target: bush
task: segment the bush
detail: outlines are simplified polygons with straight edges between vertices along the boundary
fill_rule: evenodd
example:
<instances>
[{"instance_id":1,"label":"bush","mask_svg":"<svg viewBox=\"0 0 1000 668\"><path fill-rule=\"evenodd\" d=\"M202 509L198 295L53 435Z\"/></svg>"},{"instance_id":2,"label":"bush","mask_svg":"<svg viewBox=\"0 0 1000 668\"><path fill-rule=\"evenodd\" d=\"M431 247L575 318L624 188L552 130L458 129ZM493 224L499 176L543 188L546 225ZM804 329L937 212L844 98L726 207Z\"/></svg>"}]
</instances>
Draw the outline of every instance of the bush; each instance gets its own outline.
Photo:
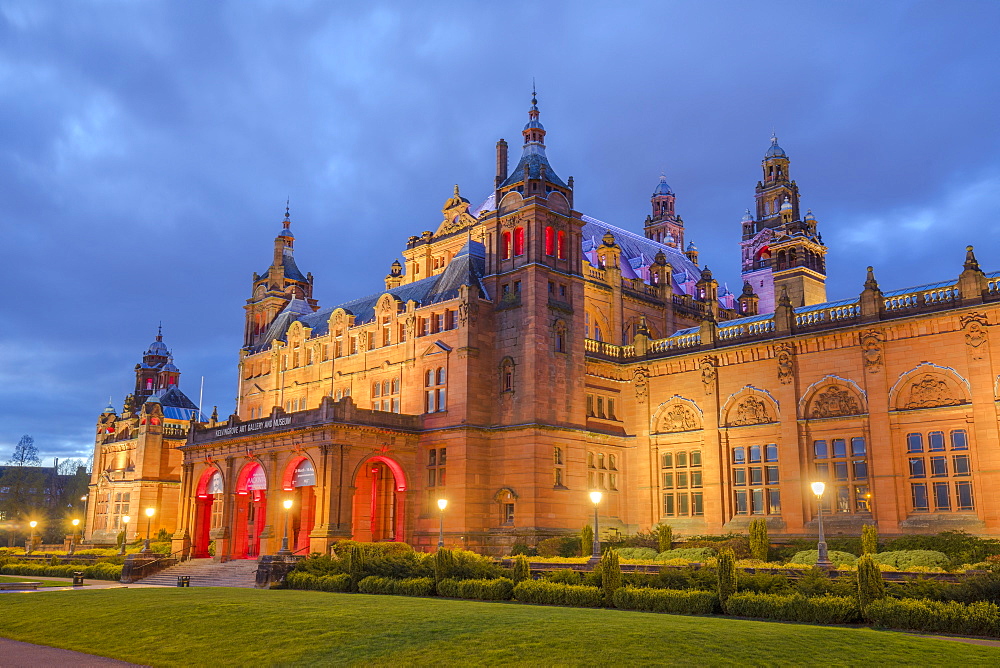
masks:
<instances>
[{"instance_id":1,"label":"bush","mask_svg":"<svg viewBox=\"0 0 1000 668\"><path fill-rule=\"evenodd\" d=\"M789 594L794 592L794 588L792 583L786 575L782 573L777 574L759 573L751 574L739 573L739 586L741 591L751 591L759 593L784 594Z\"/></svg>"},{"instance_id":2,"label":"bush","mask_svg":"<svg viewBox=\"0 0 1000 668\"><path fill-rule=\"evenodd\" d=\"M581 584L581 578L578 572L569 568L562 568L548 572L544 575L544 579L549 582L560 583L564 584L577 585Z\"/></svg>"},{"instance_id":3,"label":"bush","mask_svg":"<svg viewBox=\"0 0 1000 668\"><path fill-rule=\"evenodd\" d=\"M601 571L601 587L604 593L605 603L610 606L612 604L614 592L623 585L623 578L618 555L617 550L608 550L602 557L600 565Z\"/></svg>"},{"instance_id":4,"label":"bush","mask_svg":"<svg viewBox=\"0 0 1000 668\"><path fill-rule=\"evenodd\" d=\"M530 565L527 558L523 554L519 554L514 558L514 562L512 572L512 580L516 583L528 579L530 576Z\"/></svg>"},{"instance_id":5,"label":"bush","mask_svg":"<svg viewBox=\"0 0 1000 668\"><path fill-rule=\"evenodd\" d=\"M683 548L707 547L712 549L713 555L725 549L732 549L737 559L750 558L750 545L748 537L740 534L728 534L720 536L702 536L687 538L682 544Z\"/></svg>"},{"instance_id":6,"label":"bush","mask_svg":"<svg viewBox=\"0 0 1000 668\"><path fill-rule=\"evenodd\" d=\"M996 637L1000 636L1000 609L995 603L981 602L968 604L909 599L897 600L888 598L872 602L867 611L868 616L876 627L928 632L954 633L964 635L980 635Z\"/></svg>"},{"instance_id":7,"label":"bush","mask_svg":"<svg viewBox=\"0 0 1000 668\"><path fill-rule=\"evenodd\" d=\"M866 524L862 526L861 545L861 550L862 554L876 554L878 551L878 535L877 526Z\"/></svg>"},{"instance_id":8,"label":"bush","mask_svg":"<svg viewBox=\"0 0 1000 668\"><path fill-rule=\"evenodd\" d=\"M565 605L579 607L601 607L603 597L600 588L580 585L569 585L540 581L526 580L517 584L513 590L514 599L526 603L556 605Z\"/></svg>"},{"instance_id":9,"label":"bush","mask_svg":"<svg viewBox=\"0 0 1000 668\"><path fill-rule=\"evenodd\" d=\"M412 596L432 596L434 589L434 581L431 577L398 579L375 576L369 576L358 582L358 592L372 594L386 594Z\"/></svg>"},{"instance_id":10,"label":"bush","mask_svg":"<svg viewBox=\"0 0 1000 668\"><path fill-rule=\"evenodd\" d=\"M748 530L749 534L750 550L751 558L760 561L765 562L768 560L769 542L766 521L758 518L751 521Z\"/></svg>"},{"instance_id":11,"label":"bush","mask_svg":"<svg viewBox=\"0 0 1000 668\"><path fill-rule=\"evenodd\" d=\"M685 559L689 561L702 562L715 557L715 552L712 548L704 547L698 547L694 548L681 548L660 552L655 558L656 561L667 561L675 559Z\"/></svg>"},{"instance_id":12,"label":"bush","mask_svg":"<svg viewBox=\"0 0 1000 668\"><path fill-rule=\"evenodd\" d=\"M121 580L122 565L104 563L100 563L87 566L68 564L54 566L40 563L20 563L14 562L0 567L0 573L8 575L43 577L50 577L71 578L74 571L82 571L86 579L115 580Z\"/></svg>"},{"instance_id":13,"label":"bush","mask_svg":"<svg viewBox=\"0 0 1000 668\"><path fill-rule=\"evenodd\" d=\"M717 591L720 604L723 611L727 611L727 602L730 596L736 592L737 586L737 575L735 565L735 558L733 552L727 549L720 553L717 568Z\"/></svg>"},{"instance_id":14,"label":"bush","mask_svg":"<svg viewBox=\"0 0 1000 668\"><path fill-rule=\"evenodd\" d=\"M446 548L439 548L434 554L434 575L436 582L447 578L451 578L455 568L455 561L454 556L451 550Z\"/></svg>"},{"instance_id":15,"label":"bush","mask_svg":"<svg viewBox=\"0 0 1000 668\"><path fill-rule=\"evenodd\" d=\"M327 575L316 575L306 572L292 570L286 575L285 582L286 587L290 589L309 590L333 592L349 592L351 588L351 578L349 574Z\"/></svg>"},{"instance_id":16,"label":"bush","mask_svg":"<svg viewBox=\"0 0 1000 668\"><path fill-rule=\"evenodd\" d=\"M660 552L664 552L672 549L673 537L672 529L671 525L661 524L656 527L658 550Z\"/></svg>"},{"instance_id":17,"label":"bush","mask_svg":"<svg viewBox=\"0 0 1000 668\"><path fill-rule=\"evenodd\" d=\"M453 549L452 553L454 561L451 576L457 579L494 579L505 575L505 571L496 560L488 556L481 555L472 551L460 549Z\"/></svg>"},{"instance_id":18,"label":"bush","mask_svg":"<svg viewBox=\"0 0 1000 668\"><path fill-rule=\"evenodd\" d=\"M583 556L592 554L593 550L594 532L593 527L588 524L584 526L581 532L580 543L580 555Z\"/></svg>"},{"instance_id":19,"label":"bush","mask_svg":"<svg viewBox=\"0 0 1000 668\"><path fill-rule=\"evenodd\" d=\"M865 612L872 602L884 598L886 594L884 582L878 567L874 561L871 554L864 554L857 562L858 596L858 604L861 611Z\"/></svg>"},{"instance_id":20,"label":"bush","mask_svg":"<svg viewBox=\"0 0 1000 668\"><path fill-rule=\"evenodd\" d=\"M828 558L835 567L846 565L854 565L857 560L856 556L849 553L838 551L828 551ZM798 552L791 558L790 563L809 565L815 565L818 560L818 550L807 550Z\"/></svg>"},{"instance_id":21,"label":"bush","mask_svg":"<svg viewBox=\"0 0 1000 668\"><path fill-rule=\"evenodd\" d=\"M631 548L627 547L625 548L618 548L617 551L620 559L653 560L657 558L658 553L655 549L642 547Z\"/></svg>"},{"instance_id":22,"label":"bush","mask_svg":"<svg viewBox=\"0 0 1000 668\"><path fill-rule=\"evenodd\" d=\"M496 578L494 579L462 580L458 582L458 592L460 598L469 599L503 601L510 600L513 596L514 582L506 578Z\"/></svg>"},{"instance_id":23,"label":"bush","mask_svg":"<svg viewBox=\"0 0 1000 668\"><path fill-rule=\"evenodd\" d=\"M614 594L613 601L615 607L624 610L636 610L677 614L712 614L718 607L719 603L717 593L704 591L657 589L626 586L618 589Z\"/></svg>"},{"instance_id":24,"label":"bush","mask_svg":"<svg viewBox=\"0 0 1000 668\"><path fill-rule=\"evenodd\" d=\"M887 551L920 550L929 550L943 553L948 557L950 567L984 561L990 556L1000 554L1000 541L993 539L982 539L962 531L948 531L933 535L913 535L905 536L889 541L882 548Z\"/></svg>"},{"instance_id":25,"label":"bush","mask_svg":"<svg viewBox=\"0 0 1000 668\"><path fill-rule=\"evenodd\" d=\"M747 592L732 594L726 604L728 614L743 617L826 624L845 624L859 621L860 613L857 603L852 597L837 597L833 596L807 597L797 593L790 595L779 595Z\"/></svg>"},{"instance_id":26,"label":"bush","mask_svg":"<svg viewBox=\"0 0 1000 668\"><path fill-rule=\"evenodd\" d=\"M930 550L901 550L897 551L888 551L872 555L873 559L876 563L886 565L904 571L914 567L935 568L943 568L949 565L949 557L943 553Z\"/></svg>"},{"instance_id":27,"label":"bush","mask_svg":"<svg viewBox=\"0 0 1000 668\"><path fill-rule=\"evenodd\" d=\"M580 555L580 538L576 536L562 536L545 539L538 544L538 555L544 557L572 557Z\"/></svg>"},{"instance_id":28,"label":"bush","mask_svg":"<svg viewBox=\"0 0 1000 668\"><path fill-rule=\"evenodd\" d=\"M515 542L511 548L510 555L513 556L520 555L537 556L537 551L535 548L531 547L524 543L520 542Z\"/></svg>"}]
</instances>

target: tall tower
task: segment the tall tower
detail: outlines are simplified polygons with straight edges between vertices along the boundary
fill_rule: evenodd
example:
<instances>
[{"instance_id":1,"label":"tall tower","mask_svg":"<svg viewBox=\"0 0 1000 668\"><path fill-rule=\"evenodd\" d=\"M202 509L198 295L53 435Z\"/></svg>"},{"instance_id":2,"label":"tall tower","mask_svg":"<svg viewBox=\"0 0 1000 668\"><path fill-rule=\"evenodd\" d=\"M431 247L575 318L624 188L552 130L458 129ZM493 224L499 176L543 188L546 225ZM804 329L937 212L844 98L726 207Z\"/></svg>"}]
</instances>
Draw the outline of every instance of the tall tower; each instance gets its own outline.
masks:
<instances>
[{"instance_id":1,"label":"tall tower","mask_svg":"<svg viewBox=\"0 0 1000 668\"><path fill-rule=\"evenodd\" d=\"M660 180L651 198L652 210L652 215L647 217L644 228L645 237L684 250L684 223L680 216L676 215L675 208L675 195L666 181L665 175L661 175Z\"/></svg>"},{"instance_id":2,"label":"tall tower","mask_svg":"<svg viewBox=\"0 0 1000 668\"><path fill-rule=\"evenodd\" d=\"M178 385L180 372L174 364L172 356L163 341L162 332L162 326L160 326L156 338L144 353L142 361L135 366L135 372L136 378L134 396L135 406L141 406L149 396L162 389L169 389Z\"/></svg>"},{"instance_id":3,"label":"tall tower","mask_svg":"<svg viewBox=\"0 0 1000 668\"><path fill-rule=\"evenodd\" d=\"M317 300L312 299L313 277L311 273L303 275L294 261L294 236L290 229L290 215L287 205L281 231L275 239L272 263L263 275L253 273L252 297L248 299L245 307L246 313L244 347L249 347L257 345L270 324L286 305L293 299L305 300L314 311L318 306Z\"/></svg>"},{"instance_id":4,"label":"tall tower","mask_svg":"<svg viewBox=\"0 0 1000 668\"><path fill-rule=\"evenodd\" d=\"M825 277L825 259L826 249L817 230L817 223L810 211L804 218L800 218L799 191L796 182L790 179L789 158L778 144L777 137L772 134L771 143L762 162L763 179L756 184L756 217L748 209L742 220L742 277L759 299L759 311L763 313L774 312L775 295L786 289L793 307L826 302Z\"/></svg>"}]
</instances>

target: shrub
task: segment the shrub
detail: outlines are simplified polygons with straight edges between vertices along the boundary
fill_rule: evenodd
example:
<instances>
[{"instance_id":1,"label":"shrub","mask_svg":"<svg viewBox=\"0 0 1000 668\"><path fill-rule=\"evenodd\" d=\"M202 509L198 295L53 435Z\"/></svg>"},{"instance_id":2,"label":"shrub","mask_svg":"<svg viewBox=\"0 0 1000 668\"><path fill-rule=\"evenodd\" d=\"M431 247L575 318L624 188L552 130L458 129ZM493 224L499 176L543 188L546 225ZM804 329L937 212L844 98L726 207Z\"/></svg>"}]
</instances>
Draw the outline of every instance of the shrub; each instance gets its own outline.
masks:
<instances>
[{"instance_id":1,"label":"shrub","mask_svg":"<svg viewBox=\"0 0 1000 668\"><path fill-rule=\"evenodd\" d=\"M638 547L631 548L627 547L617 549L618 554L620 559L631 559L652 560L657 558L658 552L652 548Z\"/></svg>"},{"instance_id":2,"label":"shrub","mask_svg":"<svg viewBox=\"0 0 1000 668\"><path fill-rule=\"evenodd\" d=\"M513 595L514 582L506 578L495 578L493 579L462 580L458 582L459 597L466 599L491 600L510 600Z\"/></svg>"},{"instance_id":3,"label":"shrub","mask_svg":"<svg viewBox=\"0 0 1000 668\"><path fill-rule=\"evenodd\" d=\"M967 563L975 563L983 561L989 556L1000 554L1000 541L993 539L984 539L974 536L963 531L948 531L933 535L911 535L898 538L888 542L883 549L887 551L916 550L928 550L944 553L950 560L949 567Z\"/></svg>"},{"instance_id":4,"label":"shrub","mask_svg":"<svg viewBox=\"0 0 1000 668\"><path fill-rule=\"evenodd\" d=\"M862 526L861 545L861 550L862 554L876 554L878 551L878 535L877 526L866 524Z\"/></svg>"},{"instance_id":5,"label":"shrub","mask_svg":"<svg viewBox=\"0 0 1000 668\"><path fill-rule=\"evenodd\" d=\"M522 554L518 554L514 559L514 563L512 571L512 580L516 583L528 579L530 576L530 565L527 558Z\"/></svg>"},{"instance_id":6,"label":"shrub","mask_svg":"<svg viewBox=\"0 0 1000 668\"><path fill-rule=\"evenodd\" d=\"M731 595L735 593L737 588L737 577L735 563L735 557L732 551L727 549L720 553L717 568L717 591L720 604L723 611L728 611L727 602Z\"/></svg>"},{"instance_id":7,"label":"shrub","mask_svg":"<svg viewBox=\"0 0 1000 668\"><path fill-rule=\"evenodd\" d=\"M540 581L526 580L517 584L513 590L514 599L527 603L555 605L566 605L578 607L601 607L603 597L600 588L580 585L569 585Z\"/></svg>"},{"instance_id":8,"label":"shrub","mask_svg":"<svg viewBox=\"0 0 1000 668\"><path fill-rule=\"evenodd\" d=\"M768 559L769 543L766 521L758 518L751 521L748 529L750 545L750 550L751 558L765 563Z\"/></svg>"},{"instance_id":9,"label":"shrub","mask_svg":"<svg viewBox=\"0 0 1000 668\"><path fill-rule=\"evenodd\" d=\"M838 551L828 551L828 557L832 564L836 567L844 565L855 565L857 558L854 554ZM798 552L791 558L790 563L810 565L815 565L818 560L818 550L807 550Z\"/></svg>"},{"instance_id":10,"label":"shrub","mask_svg":"<svg viewBox=\"0 0 1000 668\"><path fill-rule=\"evenodd\" d=\"M429 596L433 594L434 586L434 580L428 577L418 578L397 579L375 576L368 576L357 583L358 591L362 593L375 594L387 594L411 596Z\"/></svg>"},{"instance_id":11,"label":"shrub","mask_svg":"<svg viewBox=\"0 0 1000 668\"><path fill-rule=\"evenodd\" d=\"M899 600L885 598L871 603L866 613L877 628L891 628L927 632L939 632L971 635L1000 636L1000 609L995 603L981 602L966 604L955 602L938 602L926 600L905 599Z\"/></svg>"},{"instance_id":12,"label":"shrub","mask_svg":"<svg viewBox=\"0 0 1000 668\"><path fill-rule=\"evenodd\" d=\"M827 571L814 567L802 572L799 578L792 584L797 592L809 597L824 596L829 595L855 598L857 594L857 583L855 573L850 573L835 579L830 577Z\"/></svg>"},{"instance_id":13,"label":"shrub","mask_svg":"<svg viewBox=\"0 0 1000 668\"><path fill-rule=\"evenodd\" d=\"M455 569L455 561L454 556L451 550L446 548L439 548L434 555L434 575L436 582L453 576L452 574Z\"/></svg>"},{"instance_id":14,"label":"shrub","mask_svg":"<svg viewBox=\"0 0 1000 668\"><path fill-rule=\"evenodd\" d=\"M594 532L593 527L588 524L584 526L581 531L580 546L580 555L584 556L592 554L593 550Z\"/></svg>"},{"instance_id":15,"label":"shrub","mask_svg":"<svg viewBox=\"0 0 1000 668\"><path fill-rule=\"evenodd\" d=\"M436 583L436 592L438 596L453 598L460 598L459 580L449 578L447 579L442 579Z\"/></svg>"},{"instance_id":16,"label":"shrub","mask_svg":"<svg viewBox=\"0 0 1000 668\"><path fill-rule=\"evenodd\" d=\"M857 622L861 616L856 601L850 597L821 596L817 597L807 597L797 593L790 595L778 595L747 592L732 594L726 604L727 613L735 616L826 624L841 624Z\"/></svg>"},{"instance_id":17,"label":"shrub","mask_svg":"<svg viewBox=\"0 0 1000 668\"><path fill-rule=\"evenodd\" d=\"M858 606L864 613L872 602L884 598L886 594L885 587L880 571L873 559L871 554L864 554L857 562L858 598Z\"/></svg>"},{"instance_id":18,"label":"shrub","mask_svg":"<svg viewBox=\"0 0 1000 668\"><path fill-rule=\"evenodd\" d=\"M456 549L452 550L453 560L451 575L457 579L493 579L503 576L506 571L492 558L468 550Z\"/></svg>"},{"instance_id":19,"label":"shrub","mask_svg":"<svg viewBox=\"0 0 1000 668\"><path fill-rule=\"evenodd\" d=\"M794 590L793 584L784 573L773 574L763 573L748 574L746 573L739 573L739 586L742 591L751 591L759 593L786 594L792 593Z\"/></svg>"},{"instance_id":20,"label":"shrub","mask_svg":"<svg viewBox=\"0 0 1000 668\"><path fill-rule=\"evenodd\" d=\"M538 555L544 557L568 557L579 556L580 539L575 536L560 536L546 539L542 541L538 544Z\"/></svg>"},{"instance_id":21,"label":"shrub","mask_svg":"<svg viewBox=\"0 0 1000 668\"><path fill-rule=\"evenodd\" d=\"M949 563L949 557L943 553L930 550L899 550L897 551L888 551L872 555L875 562L901 570L907 570L914 567L937 568L945 568Z\"/></svg>"},{"instance_id":22,"label":"shrub","mask_svg":"<svg viewBox=\"0 0 1000 668\"><path fill-rule=\"evenodd\" d=\"M616 608L627 610L637 610L678 614L710 614L718 608L718 596L713 592L701 591L627 587L618 588L614 595L613 602Z\"/></svg>"},{"instance_id":23,"label":"shrub","mask_svg":"<svg viewBox=\"0 0 1000 668\"><path fill-rule=\"evenodd\" d=\"M655 558L656 561L667 561L675 559L683 559L700 562L713 558L716 555L713 549L706 547L697 547L695 548L681 548L660 552Z\"/></svg>"},{"instance_id":24,"label":"shrub","mask_svg":"<svg viewBox=\"0 0 1000 668\"><path fill-rule=\"evenodd\" d=\"M676 568L662 567L658 575L651 577L645 584L651 587L669 589L678 589L715 590L717 585L717 577L715 571L710 569Z\"/></svg>"},{"instance_id":25,"label":"shrub","mask_svg":"<svg viewBox=\"0 0 1000 668\"><path fill-rule=\"evenodd\" d=\"M713 553L717 553L727 548L733 550L737 559L750 558L750 545L748 537L740 534L727 534L722 536L701 536L688 538L682 543L682 547L688 548L703 547L708 547L712 549Z\"/></svg>"},{"instance_id":26,"label":"shrub","mask_svg":"<svg viewBox=\"0 0 1000 668\"><path fill-rule=\"evenodd\" d=\"M285 581L286 587L290 589L309 590L333 592L348 592L351 588L351 578L349 574L327 575L317 575L302 571L293 571L287 574Z\"/></svg>"},{"instance_id":27,"label":"shrub","mask_svg":"<svg viewBox=\"0 0 1000 668\"><path fill-rule=\"evenodd\" d=\"M616 550L608 550L602 557L600 566L601 570L601 587L603 591L606 604L611 606L613 600L614 592L623 585L623 581L622 572L620 566L618 554Z\"/></svg>"},{"instance_id":28,"label":"shrub","mask_svg":"<svg viewBox=\"0 0 1000 668\"><path fill-rule=\"evenodd\" d=\"M545 574L544 579L549 582L560 583L564 584L577 585L581 584L581 578L578 572L569 568L561 568L549 572Z\"/></svg>"},{"instance_id":29,"label":"shrub","mask_svg":"<svg viewBox=\"0 0 1000 668\"><path fill-rule=\"evenodd\" d=\"M656 527L658 550L661 553L672 549L673 537L672 529L671 525L661 524Z\"/></svg>"}]
</instances>

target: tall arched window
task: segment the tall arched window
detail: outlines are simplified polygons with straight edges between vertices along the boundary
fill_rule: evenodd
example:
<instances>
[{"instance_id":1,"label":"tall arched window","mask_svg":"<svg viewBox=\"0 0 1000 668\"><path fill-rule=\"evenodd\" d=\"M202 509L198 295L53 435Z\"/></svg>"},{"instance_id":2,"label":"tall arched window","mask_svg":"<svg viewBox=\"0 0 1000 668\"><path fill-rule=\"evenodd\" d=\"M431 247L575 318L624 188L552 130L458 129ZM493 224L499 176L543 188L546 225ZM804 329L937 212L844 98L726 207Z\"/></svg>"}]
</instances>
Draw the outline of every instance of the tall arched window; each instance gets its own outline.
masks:
<instances>
[{"instance_id":1,"label":"tall arched window","mask_svg":"<svg viewBox=\"0 0 1000 668\"><path fill-rule=\"evenodd\" d=\"M518 227L514 229L513 242L513 252L515 256L523 255L525 251L525 235L523 227Z\"/></svg>"},{"instance_id":2,"label":"tall arched window","mask_svg":"<svg viewBox=\"0 0 1000 668\"><path fill-rule=\"evenodd\" d=\"M510 259L511 255L511 232L503 232L501 236L501 259Z\"/></svg>"},{"instance_id":3,"label":"tall arched window","mask_svg":"<svg viewBox=\"0 0 1000 668\"><path fill-rule=\"evenodd\" d=\"M557 235L557 255L558 259L562 260L566 260L566 251L565 236L566 236L564 231L559 231Z\"/></svg>"},{"instance_id":4,"label":"tall arched window","mask_svg":"<svg viewBox=\"0 0 1000 668\"><path fill-rule=\"evenodd\" d=\"M545 244L545 254L548 256L554 256L556 253L555 232L551 226L547 226L545 229L545 236L544 240Z\"/></svg>"}]
</instances>

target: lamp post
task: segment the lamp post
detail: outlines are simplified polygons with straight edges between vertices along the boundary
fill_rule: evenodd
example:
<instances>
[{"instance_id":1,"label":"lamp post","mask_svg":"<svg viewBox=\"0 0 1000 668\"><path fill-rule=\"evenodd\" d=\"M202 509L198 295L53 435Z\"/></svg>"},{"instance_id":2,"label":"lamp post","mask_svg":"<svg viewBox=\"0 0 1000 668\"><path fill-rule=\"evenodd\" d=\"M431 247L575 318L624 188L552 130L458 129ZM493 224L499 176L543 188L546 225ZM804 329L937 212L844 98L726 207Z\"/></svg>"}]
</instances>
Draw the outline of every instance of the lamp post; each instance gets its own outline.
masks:
<instances>
[{"instance_id":1,"label":"lamp post","mask_svg":"<svg viewBox=\"0 0 1000 668\"><path fill-rule=\"evenodd\" d=\"M34 547L34 531L37 526L38 522L34 520L29 522L30 529L30 534L28 546L26 549L26 554L32 554Z\"/></svg>"},{"instance_id":2,"label":"lamp post","mask_svg":"<svg viewBox=\"0 0 1000 668\"><path fill-rule=\"evenodd\" d=\"M70 546L69 547L68 554L72 555L75 551L75 546L77 531L80 524L80 519L73 519L72 521L73 529Z\"/></svg>"},{"instance_id":3,"label":"lamp post","mask_svg":"<svg viewBox=\"0 0 1000 668\"><path fill-rule=\"evenodd\" d=\"M283 506L285 510L285 520L284 533L280 550L278 552L279 555L287 556L291 554L288 541L289 519L289 512L293 504L292 499L287 499L283 501Z\"/></svg>"},{"instance_id":4,"label":"lamp post","mask_svg":"<svg viewBox=\"0 0 1000 668\"><path fill-rule=\"evenodd\" d=\"M589 494L591 500L594 504L594 532L591 557L588 563L595 566L600 560L600 551L599 528L598 510L603 494L598 491L594 491Z\"/></svg>"},{"instance_id":5,"label":"lamp post","mask_svg":"<svg viewBox=\"0 0 1000 668\"><path fill-rule=\"evenodd\" d=\"M825 489L825 484L820 481L811 484L812 491L817 496L818 520L818 558L816 564L817 568L828 569L833 568L828 555L823 526L822 505L822 499Z\"/></svg>"},{"instance_id":6,"label":"lamp post","mask_svg":"<svg viewBox=\"0 0 1000 668\"><path fill-rule=\"evenodd\" d=\"M146 554L151 553L150 540L150 535L151 519L155 512L154 507L148 507L144 510L147 517L147 533L141 553Z\"/></svg>"},{"instance_id":7,"label":"lamp post","mask_svg":"<svg viewBox=\"0 0 1000 668\"><path fill-rule=\"evenodd\" d=\"M439 550L444 547L443 532L443 522L444 512L448 504L448 499L440 498L437 502L440 511L439 520L439 535L438 548Z\"/></svg>"},{"instance_id":8,"label":"lamp post","mask_svg":"<svg viewBox=\"0 0 1000 668\"><path fill-rule=\"evenodd\" d=\"M127 528L130 521L130 516L126 515L122 517L123 529L123 537L121 546L119 551L119 555L123 555L125 554L127 539L128 541Z\"/></svg>"}]
</instances>

